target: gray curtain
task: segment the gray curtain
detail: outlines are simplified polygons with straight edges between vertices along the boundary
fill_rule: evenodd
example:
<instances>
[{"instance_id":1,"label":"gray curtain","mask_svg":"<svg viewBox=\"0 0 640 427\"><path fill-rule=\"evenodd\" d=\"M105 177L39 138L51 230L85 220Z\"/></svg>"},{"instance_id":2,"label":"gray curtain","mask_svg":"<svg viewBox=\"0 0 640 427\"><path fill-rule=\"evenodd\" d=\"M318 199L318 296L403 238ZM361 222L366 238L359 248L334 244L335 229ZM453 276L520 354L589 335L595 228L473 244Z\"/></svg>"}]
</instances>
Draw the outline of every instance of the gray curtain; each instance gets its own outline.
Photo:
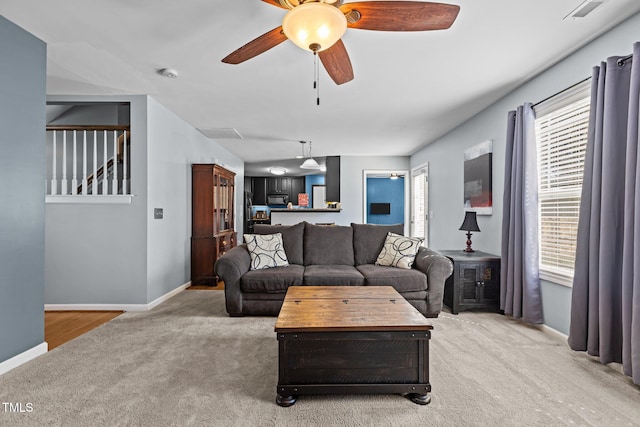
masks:
<instances>
[{"instance_id":1,"label":"gray curtain","mask_svg":"<svg viewBox=\"0 0 640 427\"><path fill-rule=\"evenodd\" d=\"M508 124L505 160L505 175L503 201L501 264L501 281L500 308L507 314L530 323L543 323L543 318L539 278L538 229L538 198L537 165L535 130L535 115L531 103L527 103L508 113Z\"/></svg>"},{"instance_id":2,"label":"gray curtain","mask_svg":"<svg viewBox=\"0 0 640 427\"><path fill-rule=\"evenodd\" d=\"M622 362L625 374L633 377L633 382L640 385L640 157L638 134L640 95L640 43L635 43L632 58L612 57L593 70L589 129L578 231L575 269L573 285L569 344L572 349L598 356L602 363Z\"/></svg>"}]
</instances>

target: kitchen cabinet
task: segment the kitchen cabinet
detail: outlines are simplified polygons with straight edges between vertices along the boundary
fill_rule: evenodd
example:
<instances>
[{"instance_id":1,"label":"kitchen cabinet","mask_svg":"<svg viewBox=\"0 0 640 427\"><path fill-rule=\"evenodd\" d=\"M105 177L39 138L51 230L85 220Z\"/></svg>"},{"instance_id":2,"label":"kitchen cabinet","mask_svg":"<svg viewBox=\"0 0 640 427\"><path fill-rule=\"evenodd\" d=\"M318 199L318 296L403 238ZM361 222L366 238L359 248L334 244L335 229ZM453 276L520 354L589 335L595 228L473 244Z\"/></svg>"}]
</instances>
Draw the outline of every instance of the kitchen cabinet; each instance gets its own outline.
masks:
<instances>
[{"instance_id":1,"label":"kitchen cabinet","mask_svg":"<svg viewBox=\"0 0 640 427\"><path fill-rule=\"evenodd\" d=\"M289 199L294 205L298 205L298 193L305 193L305 177L291 177L290 186L290 195Z\"/></svg>"},{"instance_id":2,"label":"kitchen cabinet","mask_svg":"<svg viewBox=\"0 0 640 427\"><path fill-rule=\"evenodd\" d=\"M340 202L340 156L326 156L326 172L325 176L326 194L325 200L328 202Z\"/></svg>"},{"instance_id":3,"label":"kitchen cabinet","mask_svg":"<svg viewBox=\"0 0 640 427\"><path fill-rule=\"evenodd\" d=\"M267 195L272 194L287 195L289 200L295 205L297 202L298 193L305 193L305 177L250 177L251 184L252 200L253 205L267 205Z\"/></svg>"},{"instance_id":4,"label":"kitchen cabinet","mask_svg":"<svg viewBox=\"0 0 640 427\"><path fill-rule=\"evenodd\" d=\"M255 205L267 205L267 177L252 177L251 180L252 204Z\"/></svg>"},{"instance_id":5,"label":"kitchen cabinet","mask_svg":"<svg viewBox=\"0 0 640 427\"><path fill-rule=\"evenodd\" d=\"M290 177L268 177L267 180L267 194L289 194L290 186Z\"/></svg>"}]
</instances>

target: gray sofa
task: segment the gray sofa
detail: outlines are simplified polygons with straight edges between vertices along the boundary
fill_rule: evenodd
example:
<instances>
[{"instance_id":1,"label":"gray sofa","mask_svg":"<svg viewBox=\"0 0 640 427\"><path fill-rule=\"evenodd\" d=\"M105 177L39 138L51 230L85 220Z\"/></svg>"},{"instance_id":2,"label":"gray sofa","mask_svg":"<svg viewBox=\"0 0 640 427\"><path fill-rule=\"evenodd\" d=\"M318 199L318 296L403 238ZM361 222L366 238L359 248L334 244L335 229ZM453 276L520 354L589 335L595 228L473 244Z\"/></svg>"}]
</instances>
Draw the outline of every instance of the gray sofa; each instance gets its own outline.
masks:
<instances>
[{"instance_id":1,"label":"gray sofa","mask_svg":"<svg viewBox=\"0 0 640 427\"><path fill-rule=\"evenodd\" d=\"M449 259L432 250L421 247L416 257L412 269L406 269L375 265L377 257L381 250L388 232L403 234L403 225L380 225L352 224L348 226L323 226L302 222L293 226L255 225L255 234L266 234L281 233L284 247L289 263L287 267L277 267L250 271L250 254L245 244L234 247L215 262L215 273L224 281L226 309L230 316L257 315L278 315L288 286L321 285L348 286L392 286L407 300L427 317L437 317L442 307L445 280L451 275L453 267Z\"/></svg>"}]
</instances>

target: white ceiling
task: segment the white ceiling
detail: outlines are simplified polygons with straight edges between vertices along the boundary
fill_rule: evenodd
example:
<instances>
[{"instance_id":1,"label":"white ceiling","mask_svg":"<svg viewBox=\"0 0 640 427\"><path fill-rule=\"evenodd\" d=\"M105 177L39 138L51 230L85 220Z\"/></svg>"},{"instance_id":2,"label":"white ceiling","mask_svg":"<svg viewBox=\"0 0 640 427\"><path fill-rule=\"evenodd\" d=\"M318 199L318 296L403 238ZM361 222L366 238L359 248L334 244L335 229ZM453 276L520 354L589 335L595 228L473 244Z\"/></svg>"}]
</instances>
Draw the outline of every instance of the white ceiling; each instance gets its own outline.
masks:
<instances>
[{"instance_id":1,"label":"white ceiling","mask_svg":"<svg viewBox=\"0 0 640 427\"><path fill-rule=\"evenodd\" d=\"M0 14L48 43L47 94L148 94L198 129L235 128L245 139L218 139L221 144L248 163L292 158L301 153L299 140L313 140L313 156L340 155L409 155L452 129L516 87L640 10L639 0L608 0L584 20L563 19L583 0L450 0L462 8L451 29L431 32L397 33L348 29L343 39L353 65L355 79L339 87L321 70L320 107L315 104L312 55L287 41L239 66L221 63L223 57L256 37L280 25L286 11L259 0L0 0ZM155 70L165 67L176 68L180 73L178 80L160 77Z\"/></svg>"}]
</instances>

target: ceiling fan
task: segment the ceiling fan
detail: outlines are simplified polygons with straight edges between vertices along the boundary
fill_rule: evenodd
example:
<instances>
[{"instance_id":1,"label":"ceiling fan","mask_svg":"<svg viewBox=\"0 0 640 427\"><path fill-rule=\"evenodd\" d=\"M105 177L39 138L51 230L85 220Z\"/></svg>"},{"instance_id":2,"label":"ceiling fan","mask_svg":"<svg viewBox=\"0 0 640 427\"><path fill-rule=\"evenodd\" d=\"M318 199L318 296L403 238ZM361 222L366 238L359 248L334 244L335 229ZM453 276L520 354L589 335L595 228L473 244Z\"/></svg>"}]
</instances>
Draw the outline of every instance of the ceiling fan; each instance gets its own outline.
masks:
<instances>
[{"instance_id":1,"label":"ceiling fan","mask_svg":"<svg viewBox=\"0 0 640 427\"><path fill-rule=\"evenodd\" d=\"M451 26L458 14L460 6L448 4L416 1L366 1L345 3L341 0L261 0L267 3L285 9L289 9L283 20L282 25L258 37L225 57L222 62L232 64L239 64L268 50L289 39L302 48L318 55L324 67L336 84L340 85L353 79L353 71L350 59L341 38L347 28L387 31L421 31L447 29Z\"/></svg>"}]
</instances>

